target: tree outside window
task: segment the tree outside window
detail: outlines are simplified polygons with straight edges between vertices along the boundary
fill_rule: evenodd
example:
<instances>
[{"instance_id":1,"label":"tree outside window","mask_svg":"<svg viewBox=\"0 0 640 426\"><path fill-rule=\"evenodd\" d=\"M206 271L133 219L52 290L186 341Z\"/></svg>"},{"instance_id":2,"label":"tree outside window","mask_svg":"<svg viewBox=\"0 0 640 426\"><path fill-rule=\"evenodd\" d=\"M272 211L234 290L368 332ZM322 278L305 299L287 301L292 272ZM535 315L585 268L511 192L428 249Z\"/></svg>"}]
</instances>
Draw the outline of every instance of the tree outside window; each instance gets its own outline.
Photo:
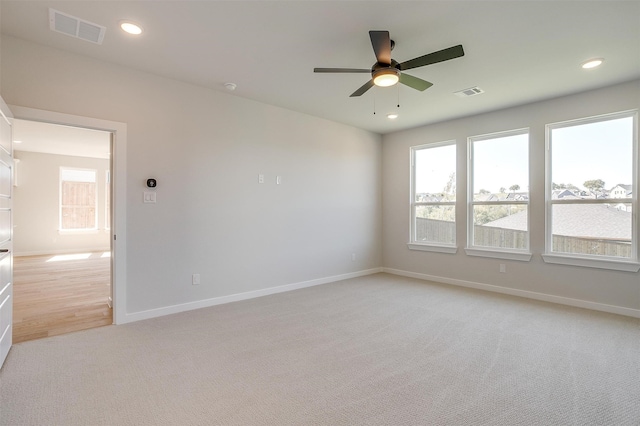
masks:
<instances>
[{"instance_id":1,"label":"tree outside window","mask_svg":"<svg viewBox=\"0 0 640 426\"><path fill-rule=\"evenodd\" d=\"M456 238L455 208L456 196L456 148L455 141L449 141L440 143L417 146L411 148L412 173L412 202L411 243L441 246L455 246Z\"/></svg>"}]
</instances>

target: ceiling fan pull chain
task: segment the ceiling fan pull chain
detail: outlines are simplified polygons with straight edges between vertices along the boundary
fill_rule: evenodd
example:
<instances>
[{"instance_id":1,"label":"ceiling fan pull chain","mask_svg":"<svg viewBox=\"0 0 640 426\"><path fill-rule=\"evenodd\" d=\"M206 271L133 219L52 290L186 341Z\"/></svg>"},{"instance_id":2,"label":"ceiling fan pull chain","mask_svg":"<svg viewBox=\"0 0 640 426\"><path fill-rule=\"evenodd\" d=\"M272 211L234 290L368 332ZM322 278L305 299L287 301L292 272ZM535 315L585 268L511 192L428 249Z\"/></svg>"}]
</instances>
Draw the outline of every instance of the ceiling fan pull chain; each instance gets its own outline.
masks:
<instances>
[{"instance_id":1,"label":"ceiling fan pull chain","mask_svg":"<svg viewBox=\"0 0 640 426\"><path fill-rule=\"evenodd\" d=\"M401 86L397 85L397 108L401 107L400 106L400 87Z\"/></svg>"},{"instance_id":2,"label":"ceiling fan pull chain","mask_svg":"<svg viewBox=\"0 0 640 426\"><path fill-rule=\"evenodd\" d=\"M373 114L376 115L376 92L374 89L373 100Z\"/></svg>"}]
</instances>

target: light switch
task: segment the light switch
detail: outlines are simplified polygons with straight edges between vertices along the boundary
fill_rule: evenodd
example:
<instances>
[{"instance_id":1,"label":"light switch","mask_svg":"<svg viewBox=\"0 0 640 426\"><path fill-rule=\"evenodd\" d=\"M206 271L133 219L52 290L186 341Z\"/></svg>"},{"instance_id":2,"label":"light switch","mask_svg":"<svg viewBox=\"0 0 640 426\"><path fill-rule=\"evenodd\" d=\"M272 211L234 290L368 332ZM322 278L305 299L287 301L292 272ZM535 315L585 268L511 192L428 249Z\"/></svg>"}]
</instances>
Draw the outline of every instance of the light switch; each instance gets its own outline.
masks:
<instances>
[{"instance_id":1,"label":"light switch","mask_svg":"<svg viewBox=\"0 0 640 426\"><path fill-rule=\"evenodd\" d=\"M156 203L156 193L154 192L144 192L144 203Z\"/></svg>"}]
</instances>

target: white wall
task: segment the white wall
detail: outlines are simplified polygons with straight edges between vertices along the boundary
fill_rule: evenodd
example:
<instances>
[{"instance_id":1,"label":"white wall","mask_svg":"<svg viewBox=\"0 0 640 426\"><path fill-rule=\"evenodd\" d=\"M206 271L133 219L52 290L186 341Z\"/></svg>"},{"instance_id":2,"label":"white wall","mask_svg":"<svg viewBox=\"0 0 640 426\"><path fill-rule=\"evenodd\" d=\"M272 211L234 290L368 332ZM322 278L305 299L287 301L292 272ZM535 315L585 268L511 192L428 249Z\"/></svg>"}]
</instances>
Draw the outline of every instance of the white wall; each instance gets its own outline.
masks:
<instances>
[{"instance_id":1,"label":"white wall","mask_svg":"<svg viewBox=\"0 0 640 426\"><path fill-rule=\"evenodd\" d=\"M566 298L631 309L631 314L640 315L640 274L560 265L545 264L540 255L544 250L544 198L545 124L590 116L640 108L640 80L603 89L423 127L388 135L383 138L383 266L404 273L430 275L446 282L476 283L494 285L508 292L533 292L560 298ZM456 139L458 143L457 186L457 198L465 201L467 188L466 157L466 137L526 127L530 127L530 169L531 249L534 255L530 262L509 261L466 256L464 249L466 242L466 212L464 208L457 209L457 244L459 248L455 255L412 251L407 248L410 215L409 202L409 148L415 145ZM499 273L499 263L506 263L507 273Z\"/></svg>"},{"instance_id":2,"label":"white wall","mask_svg":"<svg viewBox=\"0 0 640 426\"><path fill-rule=\"evenodd\" d=\"M13 200L14 216L14 256L26 255L64 253L98 250L110 250L109 234L105 227L105 208L106 172L109 168L109 160L18 151L14 151L14 157L20 160L17 168L18 186L14 188ZM59 233L59 181L60 167L83 168L96 170L98 197L98 230L78 233Z\"/></svg>"},{"instance_id":3,"label":"white wall","mask_svg":"<svg viewBox=\"0 0 640 426\"><path fill-rule=\"evenodd\" d=\"M93 60L10 37L2 37L2 97L10 104L127 123L127 313L132 313L301 282L364 271L381 265L381 136L372 133L219 92ZM150 176L157 179L157 204L142 204L146 181ZM201 273L201 286L191 286L191 273ZM265 184L258 184L258 174L265 174ZM276 174L282 176L282 184L275 185Z\"/></svg>"},{"instance_id":4,"label":"white wall","mask_svg":"<svg viewBox=\"0 0 640 426\"><path fill-rule=\"evenodd\" d=\"M2 37L2 94L6 103L127 123L127 312L132 313L367 270L380 267L454 281L495 285L507 290L526 291L636 310L640 310L640 274L546 264L539 257L544 248L544 124L640 107L640 81L492 113L446 122L381 137L372 133L219 92L120 67L8 37ZM458 254L452 255L411 251L406 247L409 231L409 146L452 139L459 139L458 196L463 200L466 189L465 141L468 136L525 127L531 127L531 248L535 256L527 263L465 256L465 211L458 209ZM141 203L147 177L158 178L157 205ZM191 273L201 273L202 285L191 286ZM498 273L498 263L507 263L507 274ZM259 173L265 174L266 184L257 184ZM282 176L282 185L275 185L275 175Z\"/></svg>"}]
</instances>

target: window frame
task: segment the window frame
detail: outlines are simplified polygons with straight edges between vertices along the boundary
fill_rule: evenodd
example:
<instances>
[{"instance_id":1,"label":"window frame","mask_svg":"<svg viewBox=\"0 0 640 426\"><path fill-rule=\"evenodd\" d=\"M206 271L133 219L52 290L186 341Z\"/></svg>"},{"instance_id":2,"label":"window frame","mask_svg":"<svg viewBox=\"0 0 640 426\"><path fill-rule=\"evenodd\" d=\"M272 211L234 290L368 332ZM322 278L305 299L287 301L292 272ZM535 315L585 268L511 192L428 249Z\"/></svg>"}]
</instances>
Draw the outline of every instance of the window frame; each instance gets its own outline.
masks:
<instances>
[{"instance_id":1,"label":"window frame","mask_svg":"<svg viewBox=\"0 0 640 426\"><path fill-rule=\"evenodd\" d=\"M541 254L544 262L548 263L635 272L640 271L640 265L638 257L638 196L637 191L640 186L638 182L638 109L575 119L547 124L545 128L545 252ZM588 254L556 252L552 250L553 238L552 229L553 217L552 210L554 205L587 204L618 204L623 199L610 197L598 199L576 200L552 199L552 134L553 130L558 129L613 120L632 117L632 196L630 200L632 210L631 225L631 258L626 258Z\"/></svg>"},{"instance_id":2,"label":"window frame","mask_svg":"<svg viewBox=\"0 0 640 426\"><path fill-rule=\"evenodd\" d=\"M66 234L91 233L97 232L99 227L98 220L98 192L98 170L94 169L61 166L59 169L59 198L58 213L59 215L58 232ZM63 174L65 170L78 171L93 172L95 181L92 183L95 185L94 210L94 227L90 228L63 228Z\"/></svg>"},{"instance_id":3,"label":"window frame","mask_svg":"<svg viewBox=\"0 0 640 426\"><path fill-rule=\"evenodd\" d=\"M457 139L439 142L423 144L410 147L410 229L409 242L407 245L409 249L414 250L453 254L457 253L457 232L455 232L458 220L454 219L454 240L452 244L433 242L420 242L415 240L416 230L416 208L420 206L454 206L454 218L457 217L457 197L452 201L426 202L416 202L416 153L421 150L438 148L448 146L453 146L456 152L456 158L454 166L454 172L456 172L456 189L458 176L457 169Z\"/></svg>"},{"instance_id":4,"label":"window frame","mask_svg":"<svg viewBox=\"0 0 640 426\"><path fill-rule=\"evenodd\" d=\"M467 255L472 256L485 257L528 262L532 256L530 249L531 233L531 229L530 225L531 219L530 201L531 197L530 190L526 201L474 201L474 143L488 140L521 135L527 135L527 164L528 182L530 187L531 175L531 159L530 152L531 148L530 133L530 127L522 128L467 137L467 243L465 250ZM479 205L496 206L505 205L524 205L527 209L527 217L526 248L522 249L498 248L474 245L474 207Z\"/></svg>"}]
</instances>

